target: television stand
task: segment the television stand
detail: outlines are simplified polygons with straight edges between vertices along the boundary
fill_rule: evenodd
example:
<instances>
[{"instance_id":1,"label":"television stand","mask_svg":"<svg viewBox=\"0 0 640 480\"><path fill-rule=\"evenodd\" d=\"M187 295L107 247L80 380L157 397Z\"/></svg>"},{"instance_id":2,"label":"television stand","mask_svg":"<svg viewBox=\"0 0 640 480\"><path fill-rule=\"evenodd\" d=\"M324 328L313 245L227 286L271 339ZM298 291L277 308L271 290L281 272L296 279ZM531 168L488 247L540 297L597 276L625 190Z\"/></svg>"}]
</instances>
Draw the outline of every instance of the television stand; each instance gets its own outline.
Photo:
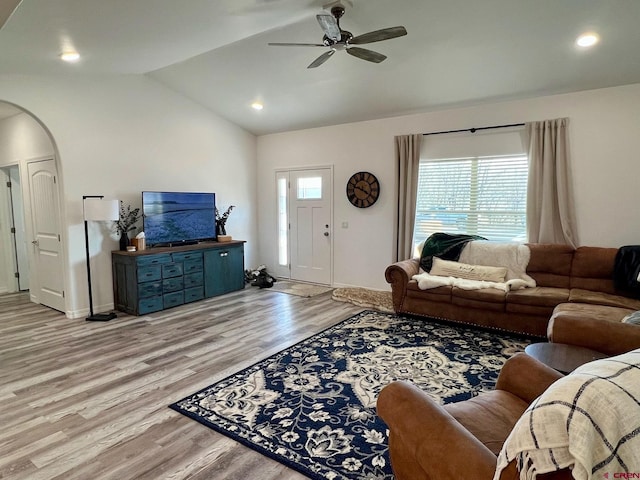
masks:
<instances>
[{"instance_id":1,"label":"television stand","mask_svg":"<svg viewBox=\"0 0 640 480\"><path fill-rule=\"evenodd\" d=\"M244 289L244 241L235 240L230 242L203 242L198 244L169 247L157 247L133 252L112 251L112 264L115 308L134 315L142 315L238 290Z\"/></svg>"}]
</instances>

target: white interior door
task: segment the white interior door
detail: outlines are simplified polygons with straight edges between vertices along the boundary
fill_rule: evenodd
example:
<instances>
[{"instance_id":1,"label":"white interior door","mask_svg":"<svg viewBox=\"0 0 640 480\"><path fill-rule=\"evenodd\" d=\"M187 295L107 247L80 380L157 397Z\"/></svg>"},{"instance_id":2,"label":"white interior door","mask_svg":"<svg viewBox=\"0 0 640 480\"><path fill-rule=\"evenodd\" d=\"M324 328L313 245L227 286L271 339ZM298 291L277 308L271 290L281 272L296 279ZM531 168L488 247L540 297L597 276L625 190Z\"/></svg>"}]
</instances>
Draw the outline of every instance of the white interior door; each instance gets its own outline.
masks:
<instances>
[{"instance_id":1,"label":"white interior door","mask_svg":"<svg viewBox=\"0 0 640 480\"><path fill-rule=\"evenodd\" d=\"M332 234L331 193L331 168L321 168L310 170L290 170L289 198L290 244L290 251L291 279L308 282L330 285L332 280L331 262L332 258Z\"/></svg>"},{"instance_id":2,"label":"white interior door","mask_svg":"<svg viewBox=\"0 0 640 480\"><path fill-rule=\"evenodd\" d=\"M29 278L28 245L25 222L22 187L19 171L19 167L16 165L9 168L9 172L11 187L10 191L11 197L11 203L13 210L13 220L15 231L15 246L17 265L19 290L23 291L29 289Z\"/></svg>"},{"instance_id":3,"label":"white interior door","mask_svg":"<svg viewBox=\"0 0 640 480\"><path fill-rule=\"evenodd\" d=\"M29 185L33 234L33 260L34 274L31 278L31 296L36 302L64 312L64 289L62 251L60 228L60 219L59 194L56 165L53 159L28 163Z\"/></svg>"}]
</instances>

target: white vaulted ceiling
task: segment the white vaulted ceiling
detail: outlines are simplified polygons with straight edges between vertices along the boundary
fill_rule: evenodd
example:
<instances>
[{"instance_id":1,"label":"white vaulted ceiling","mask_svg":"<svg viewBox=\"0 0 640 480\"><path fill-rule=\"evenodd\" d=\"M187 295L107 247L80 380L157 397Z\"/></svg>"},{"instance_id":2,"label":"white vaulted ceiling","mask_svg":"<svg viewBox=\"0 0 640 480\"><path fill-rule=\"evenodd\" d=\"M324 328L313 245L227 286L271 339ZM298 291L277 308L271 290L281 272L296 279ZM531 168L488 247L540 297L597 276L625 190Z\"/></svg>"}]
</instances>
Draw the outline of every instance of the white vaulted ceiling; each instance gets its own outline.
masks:
<instances>
[{"instance_id":1,"label":"white vaulted ceiling","mask_svg":"<svg viewBox=\"0 0 640 480\"><path fill-rule=\"evenodd\" d=\"M341 21L341 26L355 35L382 28L404 24L409 35L363 46L389 56L387 60L376 65L339 52L317 69L306 68L325 48L271 47L268 42L320 43L323 35L315 17L329 0L23 0L0 31L0 74L69 75L146 74L256 134L343 123L458 106L635 83L640 83L640 57L639 0L354 0ZM602 42L587 51L573 44L578 34L596 30ZM76 49L83 58L72 65L60 61L59 54L65 49ZM249 106L259 100L265 107L258 113Z\"/></svg>"}]
</instances>

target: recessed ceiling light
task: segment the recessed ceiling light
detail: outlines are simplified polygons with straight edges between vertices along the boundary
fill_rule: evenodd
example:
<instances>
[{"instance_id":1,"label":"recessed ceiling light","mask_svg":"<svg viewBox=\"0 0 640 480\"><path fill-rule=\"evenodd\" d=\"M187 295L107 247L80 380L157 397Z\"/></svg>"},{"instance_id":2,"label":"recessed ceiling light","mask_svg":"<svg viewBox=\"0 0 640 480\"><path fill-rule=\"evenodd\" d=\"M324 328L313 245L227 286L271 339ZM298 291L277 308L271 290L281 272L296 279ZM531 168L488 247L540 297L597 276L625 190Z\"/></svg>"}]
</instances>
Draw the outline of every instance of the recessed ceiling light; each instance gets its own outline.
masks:
<instances>
[{"instance_id":1,"label":"recessed ceiling light","mask_svg":"<svg viewBox=\"0 0 640 480\"><path fill-rule=\"evenodd\" d=\"M255 110L259 111L263 109L264 107L262 103L260 102L255 102L251 104L251 107Z\"/></svg>"},{"instance_id":2,"label":"recessed ceiling light","mask_svg":"<svg viewBox=\"0 0 640 480\"><path fill-rule=\"evenodd\" d=\"M65 51L67 52L63 52L60 56L61 60L65 61L66 62L75 62L79 60L80 56L78 52L72 51Z\"/></svg>"},{"instance_id":3,"label":"recessed ceiling light","mask_svg":"<svg viewBox=\"0 0 640 480\"><path fill-rule=\"evenodd\" d=\"M599 42L599 37L596 33L591 32L580 35L576 40L576 44L581 47L591 47Z\"/></svg>"}]
</instances>

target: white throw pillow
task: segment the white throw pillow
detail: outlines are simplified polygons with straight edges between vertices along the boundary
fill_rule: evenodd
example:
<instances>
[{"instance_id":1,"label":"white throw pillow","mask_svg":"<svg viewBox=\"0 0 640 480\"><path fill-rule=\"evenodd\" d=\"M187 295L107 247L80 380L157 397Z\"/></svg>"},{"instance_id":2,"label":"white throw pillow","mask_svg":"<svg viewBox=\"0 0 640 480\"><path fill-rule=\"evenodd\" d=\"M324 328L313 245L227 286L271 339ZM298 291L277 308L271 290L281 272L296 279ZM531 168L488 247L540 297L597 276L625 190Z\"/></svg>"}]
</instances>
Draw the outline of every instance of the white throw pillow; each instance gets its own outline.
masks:
<instances>
[{"instance_id":1,"label":"white throw pillow","mask_svg":"<svg viewBox=\"0 0 640 480\"><path fill-rule=\"evenodd\" d=\"M622 322L625 323L640 325L640 310L630 314L623 318Z\"/></svg>"},{"instance_id":2,"label":"white throw pillow","mask_svg":"<svg viewBox=\"0 0 640 480\"><path fill-rule=\"evenodd\" d=\"M429 273L432 275L461 278L471 280L479 280L500 283L504 283L507 272L507 267L499 267L472 265L453 261L443 260L437 257L433 257L433 264Z\"/></svg>"}]
</instances>

